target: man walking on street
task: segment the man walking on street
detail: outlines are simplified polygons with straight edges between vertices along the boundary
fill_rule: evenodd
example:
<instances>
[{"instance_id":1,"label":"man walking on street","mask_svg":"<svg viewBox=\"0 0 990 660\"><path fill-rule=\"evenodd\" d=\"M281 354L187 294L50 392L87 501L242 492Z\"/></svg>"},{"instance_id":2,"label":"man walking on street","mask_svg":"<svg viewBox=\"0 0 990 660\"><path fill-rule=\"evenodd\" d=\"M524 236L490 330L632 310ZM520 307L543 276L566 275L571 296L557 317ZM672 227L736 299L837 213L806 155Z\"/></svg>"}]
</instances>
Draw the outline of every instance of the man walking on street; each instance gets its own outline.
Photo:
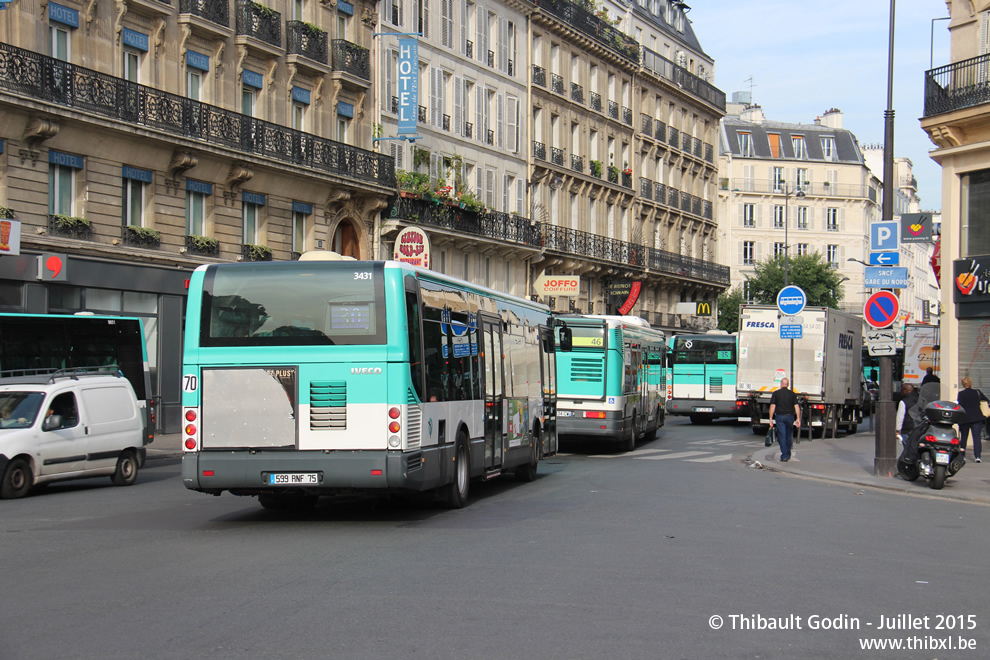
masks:
<instances>
[{"instance_id":1,"label":"man walking on street","mask_svg":"<svg viewBox=\"0 0 990 660\"><path fill-rule=\"evenodd\" d=\"M789 387L789 382L788 378L782 378L780 388L773 392L771 397L769 414L771 423L776 423L777 431L777 436L781 451L781 462L790 461L794 427L800 429L800 410L796 395Z\"/></svg>"}]
</instances>

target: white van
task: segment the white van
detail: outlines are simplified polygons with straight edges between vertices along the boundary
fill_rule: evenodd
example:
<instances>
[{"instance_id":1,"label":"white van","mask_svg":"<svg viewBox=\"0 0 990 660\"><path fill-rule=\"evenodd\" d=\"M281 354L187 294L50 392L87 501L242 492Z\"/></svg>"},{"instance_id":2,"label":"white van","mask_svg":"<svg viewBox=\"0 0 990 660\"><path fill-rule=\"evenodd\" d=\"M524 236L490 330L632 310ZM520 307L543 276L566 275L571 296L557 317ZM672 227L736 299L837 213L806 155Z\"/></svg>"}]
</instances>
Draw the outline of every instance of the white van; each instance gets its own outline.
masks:
<instances>
[{"instance_id":1,"label":"white van","mask_svg":"<svg viewBox=\"0 0 990 660\"><path fill-rule=\"evenodd\" d=\"M132 485L146 458L144 424L132 386L119 372L111 376L107 371L61 370L49 374L0 378L0 498L21 498L34 486L60 480L108 475L116 486Z\"/></svg>"}]
</instances>

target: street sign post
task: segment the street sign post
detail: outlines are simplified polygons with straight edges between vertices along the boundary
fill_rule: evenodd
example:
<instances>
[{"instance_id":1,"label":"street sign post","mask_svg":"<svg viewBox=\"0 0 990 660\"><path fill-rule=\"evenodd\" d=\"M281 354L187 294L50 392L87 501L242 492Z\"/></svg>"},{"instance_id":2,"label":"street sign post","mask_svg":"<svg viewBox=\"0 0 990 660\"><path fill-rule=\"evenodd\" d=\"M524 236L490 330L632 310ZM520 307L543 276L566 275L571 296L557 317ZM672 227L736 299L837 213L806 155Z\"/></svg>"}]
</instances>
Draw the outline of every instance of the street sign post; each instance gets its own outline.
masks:
<instances>
[{"instance_id":1,"label":"street sign post","mask_svg":"<svg viewBox=\"0 0 990 660\"><path fill-rule=\"evenodd\" d=\"M800 287L793 285L789 285L780 290L777 297L777 307L783 315L794 316L801 313L806 305L807 301L807 295Z\"/></svg>"},{"instance_id":2,"label":"street sign post","mask_svg":"<svg viewBox=\"0 0 990 660\"><path fill-rule=\"evenodd\" d=\"M896 295L888 291L880 291L873 294L867 301L864 307L864 318L873 328L887 328L897 320L899 311L899 300Z\"/></svg>"},{"instance_id":3,"label":"street sign post","mask_svg":"<svg viewBox=\"0 0 990 660\"><path fill-rule=\"evenodd\" d=\"M803 325L799 324L781 324L779 327L779 335L781 339L801 339L803 336Z\"/></svg>"},{"instance_id":4,"label":"street sign post","mask_svg":"<svg viewBox=\"0 0 990 660\"><path fill-rule=\"evenodd\" d=\"M899 262L899 252L871 252L869 256L869 263L873 266L896 266Z\"/></svg>"},{"instance_id":5,"label":"street sign post","mask_svg":"<svg viewBox=\"0 0 990 660\"><path fill-rule=\"evenodd\" d=\"M893 344L868 344L867 347L870 356L892 356L896 355L896 346Z\"/></svg>"}]
</instances>

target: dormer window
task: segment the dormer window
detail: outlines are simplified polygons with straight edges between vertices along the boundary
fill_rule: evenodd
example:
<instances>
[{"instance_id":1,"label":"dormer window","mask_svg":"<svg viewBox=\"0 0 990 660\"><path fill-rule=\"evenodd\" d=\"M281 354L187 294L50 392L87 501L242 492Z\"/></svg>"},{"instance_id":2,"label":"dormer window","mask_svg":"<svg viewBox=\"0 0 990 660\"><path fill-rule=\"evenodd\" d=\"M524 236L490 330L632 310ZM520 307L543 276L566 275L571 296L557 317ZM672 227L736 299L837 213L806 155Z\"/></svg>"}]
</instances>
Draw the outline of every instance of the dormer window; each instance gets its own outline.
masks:
<instances>
[{"instance_id":1,"label":"dormer window","mask_svg":"<svg viewBox=\"0 0 990 660\"><path fill-rule=\"evenodd\" d=\"M740 155L746 157L753 157L753 151L752 134L749 132L742 132L738 132L739 141Z\"/></svg>"},{"instance_id":2,"label":"dormer window","mask_svg":"<svg viewBox=\"0 0 990 660\"><path fill-rule=\"evenodd\" d=\"M803 136L792 136L792 145L794 153L794 157L798 159L808 159L807 147Z\"/></svg>"},{"instance_id":3,"label":"dormer window","mask_svg":"<svg viewBox=\"0 0 990 660\"><path fill-rule=\"evenodd\" d=\"M822 137L821 142L824 160L833 162L837 160L837 155L834 137Z\"/></svg>"}]
</instances>

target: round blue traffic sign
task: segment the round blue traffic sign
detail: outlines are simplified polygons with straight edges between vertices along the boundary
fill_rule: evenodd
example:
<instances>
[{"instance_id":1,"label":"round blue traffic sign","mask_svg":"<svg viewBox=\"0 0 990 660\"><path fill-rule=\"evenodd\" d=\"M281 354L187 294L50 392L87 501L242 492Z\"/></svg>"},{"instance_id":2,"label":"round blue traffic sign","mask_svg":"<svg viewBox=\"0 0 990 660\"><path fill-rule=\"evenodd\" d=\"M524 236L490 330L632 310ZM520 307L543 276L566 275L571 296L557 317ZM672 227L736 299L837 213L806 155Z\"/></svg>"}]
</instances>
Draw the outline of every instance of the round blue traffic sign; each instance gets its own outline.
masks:
<instances>
[{"instance_id":1,"label":"round blue traffic sign","mask_svg":"<svg viewBox=\"0 0 990 660\"><path fill-rule=\"evenodd\" d=\"M899 311L899 300L896 295L888 291L883 290L875 293L869 297L864 307L864 318L873 328L885 328L893 324L898 317Z\"/></svg>"},{"instance_id":2,"label":"round blue traffic sign","mask_svg":"<svg viewBox=\"0 0 990 660\"><path fill-rule=\"evenodd\" d=\"M785 315L791 316L799 314L805 308L807 301L807 295L800 287L793 285L789 285L780 290L777 297L777 306L781 313Z\"/></svg>"}]
</instances>

